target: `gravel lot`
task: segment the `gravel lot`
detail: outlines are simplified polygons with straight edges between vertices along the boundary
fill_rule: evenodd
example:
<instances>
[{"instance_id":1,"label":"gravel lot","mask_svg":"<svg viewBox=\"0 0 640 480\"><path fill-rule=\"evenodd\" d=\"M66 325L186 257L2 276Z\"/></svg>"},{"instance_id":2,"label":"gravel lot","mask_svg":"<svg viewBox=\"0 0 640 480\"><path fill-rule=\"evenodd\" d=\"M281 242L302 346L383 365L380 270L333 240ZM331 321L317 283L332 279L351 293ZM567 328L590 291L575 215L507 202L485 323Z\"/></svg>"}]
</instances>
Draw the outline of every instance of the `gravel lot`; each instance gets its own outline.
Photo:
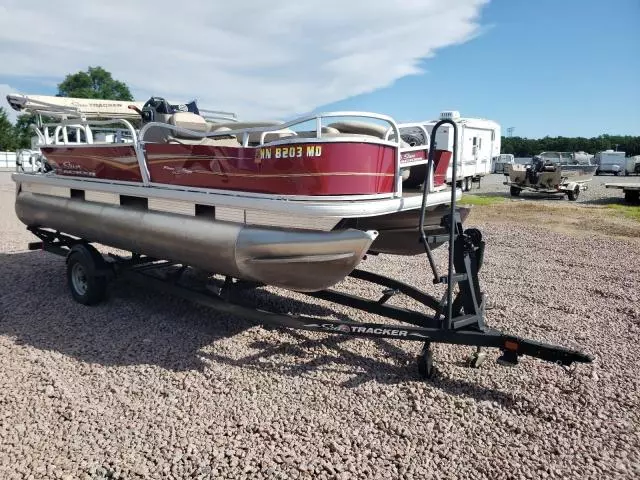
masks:
<instances>
[{"instance_id":1,"label":"gravel lot","mask_svg":"<svg viewBox=\"0 0 640 480\"><path fill-rule=\"evenodd\" d=\"M619 239L591 232L563 233L528 224L490 221L472 212L468 224L482 228L488 243L482 278L493 308L486 313L488 324L511 332L580 349L595 356L595 362L567 375L559 366L524 357L515 369L495 364L496 350L479 370L468 369L460 363L469 348L438 345L435 351L439 373L434 381L420 381L415 363L419 344L342 337L296 331L270 331L155 292L115 283L108 303L89 308L73 302L65 284L63 259L40 251L26 252L26 243L33 240L13 214L14 186L8 174L0 174L0 230L0 359L0 479L37 478L88 479L191 478L327 478L473 478L640 478L640 242L635 238ZM369 257L365 267L418 284L432 292L425 258ZM270 289L255 296L277 309L336 316L353 313L348 309L312 301L306 296ZM342 287L364 294L358 282L345 280ZM441 266L446 251L437 251Z\"/></svg>"},{"instance_id":2,"label":"gravel lot","mask_svg":"<svg viewBox=\"0 0 640 480\"><path fill-rule=\"evenodd\" d=\"M591 182L587 183L588 188L580 193L576 203L597 204L604 204L614 202L622 201L624 197L623 191L619 189L609 189L604 186L608 183L640 183L640 176L636 175L624 176L616 176L608 174L594 176ZM506 178L503 174L491 174L482 178L479 189L476 183L468 194L478 194L501 195L511 198L509 192L509 187L503 184ZM566 196L554 195L544 195L531 192L523 191L519 198L530 200L546 200L566 201Z\"/></svg>"}]
</instances>

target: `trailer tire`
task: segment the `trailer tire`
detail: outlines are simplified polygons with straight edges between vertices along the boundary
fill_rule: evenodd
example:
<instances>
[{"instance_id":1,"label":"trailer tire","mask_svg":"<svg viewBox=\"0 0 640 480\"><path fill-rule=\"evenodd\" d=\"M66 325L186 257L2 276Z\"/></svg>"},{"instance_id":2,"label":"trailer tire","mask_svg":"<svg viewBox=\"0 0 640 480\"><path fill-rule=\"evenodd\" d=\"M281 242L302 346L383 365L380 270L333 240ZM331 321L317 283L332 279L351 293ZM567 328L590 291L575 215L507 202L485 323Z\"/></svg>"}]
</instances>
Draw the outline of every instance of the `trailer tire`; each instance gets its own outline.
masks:
<instances>
[{"instance_id":1,"label":"trailer tire","mask_svg":"<svg viewBox=\"0 0 640 480\"><path fill-rule=\"evenodd\" d=\"M67 282L73 298L77 302L84 305L96 305L105 299L107 287L107 276L104 271L104 262L101 255L99 261L96 255L100 255L93 247L89 246L80 245L73 248L67 259Z\"/></svg>"},{"instance_id":2,"label":"trailer tire","mask_svg":"<svg viewBox=\"0 0 640 480\"><path fill-rule=\"evenodd\" d=\"M515 197L520 195L521 191L521 189L517 187L513 186L511 186L510 189L510 195Z\"/></svg>"},{"instance_id":3,"label":"trailer tire","mask_svg":"<svg viewBox=\"0 0 640 480\"><path fill-rule=\"evenodd\" d=\"M422 164L420 165L415 165L409 168L409 177L402 182L403 188L416 188L420 186L425 181L425 177L427 172L427 164Z\"/></svg>"},{"instance_id":4,"label":"trailer tire","mask_svg":"<svg viewBox=\"0 0 640 480\"><path fill-rule=\"evenodd\" d=\"M580 191L580 187L578 186L577 186L573 189L575 190L569 191L567 192L567 196L569 201L576 201L579 196Z\"/></svg>"},{"instance_id":5,"label":"trailer tire","mask_svg":"<svg viewBox=\"0 0 640 480\"><path fill-rule=\"evenodd\" d=\"M640 191L635 190L627 190L623 193L625 193L625 202L633 204L640 203Z\"/></svg>"}]
</instances>

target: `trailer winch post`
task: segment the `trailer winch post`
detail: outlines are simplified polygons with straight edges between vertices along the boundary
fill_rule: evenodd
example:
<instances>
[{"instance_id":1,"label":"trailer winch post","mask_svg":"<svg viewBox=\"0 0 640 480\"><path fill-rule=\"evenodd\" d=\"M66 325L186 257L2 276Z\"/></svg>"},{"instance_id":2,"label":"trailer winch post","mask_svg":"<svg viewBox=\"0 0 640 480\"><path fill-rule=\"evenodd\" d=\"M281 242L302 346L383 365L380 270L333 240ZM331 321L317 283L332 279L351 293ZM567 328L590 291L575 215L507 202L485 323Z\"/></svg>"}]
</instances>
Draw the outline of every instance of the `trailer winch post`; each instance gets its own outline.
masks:
<instances>
[{"instance_id":1,"label":"trailer winch post","mask_svg":"<svg viewBox=\"0 0 640 480\"><path fill-rule=\"evenodd\" d=\"M447 314L445 320L445 325L446 329L452 329L453 306L454 266L455 240L457 234L463 232L457 232L456 192L458 136L458 129L457 125L453 120L447 119L443 119L436 123L431 132L429 146L428 165L424 185L419 228L421 239L424 244L429 261L434 274L434 283L443 283L446 279L447 287ZM454 136L452 158L452 179L450 216L448 217L449 225L448 271L446 278L439 278L436 266L424 232L424 217L426 210L426 202L428 193L427 180L430 171L434 166L436 138L436 132L443 124L448 124L452 126Z\"/></svg>"}]
</instances>

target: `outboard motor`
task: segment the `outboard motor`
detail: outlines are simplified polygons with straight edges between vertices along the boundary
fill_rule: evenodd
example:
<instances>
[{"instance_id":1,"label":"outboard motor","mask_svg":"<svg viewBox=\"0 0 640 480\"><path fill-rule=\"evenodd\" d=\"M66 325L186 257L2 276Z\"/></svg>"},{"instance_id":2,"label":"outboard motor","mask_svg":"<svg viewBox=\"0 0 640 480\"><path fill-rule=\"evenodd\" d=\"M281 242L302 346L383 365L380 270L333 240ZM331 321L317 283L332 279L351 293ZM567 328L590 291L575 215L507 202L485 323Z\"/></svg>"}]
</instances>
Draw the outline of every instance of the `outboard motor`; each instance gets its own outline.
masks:
<instances>
[{"instance_id":1,"label":"outboard motor","mask_svg":"<svg viewBox=\"0 0 640 480\"><path fill-rule=\"evenodd\" d=\"M536 154L532 159L532 163L530 167L528 167L526 172L526 176L530 184L537 184L539 177L539 172L543 169L544 165L544 160Z\"/></svg>"},{"instance_id":2,"label":"outboard motor","mask_svg":"<svg viewBox=\"0 0 640 480\"><path fill-rule=\"evenodd\" d=\"M158 97L151 97L144 105L142 109L142 114L141 114L143 123L156 122L163 122L167 119L161 117L164 115L168 116L172 114L168 102L164 98Z\"/></svg>"},{"instance_id":3,"label":"outboard motor","mask_svg":"<svg viewBox=\"0 0 640 480\"><path fill-rule=\"evenodd\" d=\"M195 100L187 104L170 105L163 97L151 97L144 105L141 111L141 113L143 123L156 122L165 122L172 114L179 112L191 112L199 115L199 110L196 104Z\"/></svg>"},{"instance_id":4,"label":"outboard motor","mask_svg":"<svg viewBox=\"0 0 640 480\"><path fill-rule=\"evenodd\" d=\"M172 105L165 99L161 97L151 97L143 106L143 108L139 111L142 119L142 126L154 122L175 125L175 120L174 115L180 113L190 113L199 116L199 110L196 104L195 100L187 104L180 104ZM153 125L149 127L145 132L143 140L146 142L161 143L166 142L172 134L172 129ZM206 121L200 117L203 124Z\"/></svg>"}]
</instances>

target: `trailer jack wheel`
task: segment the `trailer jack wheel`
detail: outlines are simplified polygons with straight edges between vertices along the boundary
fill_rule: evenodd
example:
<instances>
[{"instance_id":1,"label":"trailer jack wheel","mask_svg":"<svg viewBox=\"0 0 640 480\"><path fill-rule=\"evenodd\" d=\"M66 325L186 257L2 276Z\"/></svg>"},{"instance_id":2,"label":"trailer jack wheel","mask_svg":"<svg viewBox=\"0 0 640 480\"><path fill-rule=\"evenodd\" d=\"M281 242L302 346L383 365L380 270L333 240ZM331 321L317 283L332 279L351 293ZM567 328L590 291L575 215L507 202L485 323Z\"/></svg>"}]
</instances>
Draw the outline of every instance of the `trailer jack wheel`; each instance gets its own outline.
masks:
<instances>
[{"instance_id":1,"label":"trailer jack wheel","mask_svg":"<svg viewBox=\"0 0 640 480\"><path fill-rule=\"evenodd\" d=\"M86 247L82 246L73 250L69 255L67 259L67 282L73 298L79 303L85 305L94 305L99 303L106 297L107 283L107 277L101 272L100 272L102 265L98 263L90 250Z\"/></svg>"},{"instance_id":2,"label":"trailer jack wheel","mask_svg":"<svg viewBox=\"0 0 640 480\"><path fill-rule=\"evenodd\" d=\"M418 358L418 369L420 376L424 379L432 379L435 373L435 369L433 359L433 354L430 343L426 342Z\"/></svg>"},{"instance_id":3,"label":"trailer jack wheel","mask_svg":"<svg viewBox=\"0 0 640 480\"><path fill-rule=\"evenodd\" d=\"M472 368L479 368L485 361L487 357L485 352L481 351L479 346L476 351L467 357L467 365Z\"/></svg>"}]
</instances>

